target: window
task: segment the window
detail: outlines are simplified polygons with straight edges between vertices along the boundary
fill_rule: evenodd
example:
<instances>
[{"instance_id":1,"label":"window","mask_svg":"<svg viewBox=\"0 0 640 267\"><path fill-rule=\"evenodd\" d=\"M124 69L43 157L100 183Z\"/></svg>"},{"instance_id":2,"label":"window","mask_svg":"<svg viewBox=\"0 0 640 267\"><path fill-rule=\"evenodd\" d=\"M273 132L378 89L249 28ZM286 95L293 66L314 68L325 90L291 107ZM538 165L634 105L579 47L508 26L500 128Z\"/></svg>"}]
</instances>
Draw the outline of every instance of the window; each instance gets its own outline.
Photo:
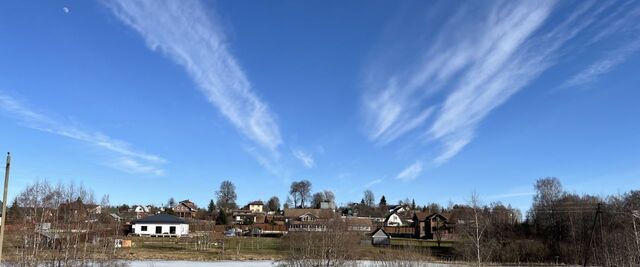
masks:
<instances>
[{"instance_id":1,"label":"window","mask_svg":"<svg viewBox=\"0 0 640 267\"><path fill-rule=\"evenodd\" d=\"M147 226L141 226L141 230L142 232L146 232L147 230Z\"/></svg>"},{"instance_id":2,"label":"window","mask_svg":"<svg viewBox=\"0 0 640 267\"><path fill-rule=\"evenodd\" d=\"M174 226L170 226L169 233L171 234L175 234L176 232L176 227Z\"/></svg>"},{"instance_id":3,"label":"window","mask_svg":"<svg viewBox=\"0 0 640 267\"><path fill-rule=\"evenodd\" d=\"M162 226L156 226L155 231L156 234L161 234L162 232Z\"/></svg>"}]
</instances>

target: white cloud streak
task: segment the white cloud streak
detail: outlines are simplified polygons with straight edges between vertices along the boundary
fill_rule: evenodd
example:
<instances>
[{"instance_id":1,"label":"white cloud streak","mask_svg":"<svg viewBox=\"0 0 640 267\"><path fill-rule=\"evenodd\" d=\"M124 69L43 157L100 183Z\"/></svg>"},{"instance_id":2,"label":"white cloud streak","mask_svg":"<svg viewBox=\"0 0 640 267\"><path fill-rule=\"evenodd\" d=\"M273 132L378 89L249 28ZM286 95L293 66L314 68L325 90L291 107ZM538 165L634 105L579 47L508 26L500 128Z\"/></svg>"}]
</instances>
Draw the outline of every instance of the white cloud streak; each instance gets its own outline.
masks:
<instances>
[{"instance_id":1,"label":"white cloud streak","mask_svg":"<svg viewBox=\"0 0 640 267\"><path fill-rule=\"evenodd\" d=\"M124 141L112 138L102 133L84 130L55 120L43 114L32 110L11 96L0 94L0 107L10 116L18 120L20 125L33 129L84 142L111 152L118 155L118 159L110 163L113 167L127 172L159 175L164 175L165 171L160 167L168 161L159 156L135 150L131 145Z\"/></svg>"},{"instance_id":2,"label":"white cloud streak","mask_svg":"<svg viewBox=\"0 0 640 267\"><path fill-rule=\"evenodd\" d=\"M396 177L396 179L404 180L406 181L413 180L419 176L422 173L423 167L422 163L420 161L416 161L416 162L407 167L399 173Z\"/></svg>"},{"instance_id":3,"label":"white cloud streak","mask_svg":"<svg viewBox=\"0 0 640 267\"><path fill-rule=\"evenodd\" d=\"M618 65L624 62L634 53L640 49L640 40L639 40L624 47L606 55L588 66L580 72L573 76L560 87L575 87L587 84L593 82L603 75L613 70Z\"/></svg>"},{"instance_id":4,"label":"white cloud streak","mask_svg":"<svg viewBox=\"0 0 640 267\"><path fill-rule=\"evenodd\" d=\"M572 51L566 47L569 40L584 33L594 37L597 33L608 32L604 35L614 33L595 19L610 10L610 4L592 1L580 3L579 7L572 9L569 15L563 14L559 21L549 19L558 5L555 1L497 1L486 9L468 6L460 8L458 13L449 19L422 51L417 51L408 67L392 70L385 69L389 65L399 65L376 62L370 72L378 74L383 73L382 80L369 81L363 102L370 138L379 143L388 143L412 131L423 129L425 140L438 142L441 146L439 154L432 159L434 164L443 164L460 152L476 135L476 128L490 112L504 103L513 95L527 86L543 72L558 63L565 54ZM604 73L624 58L624 53L618 54L593 65L575 79L574 83L579 83ZM443 101L435 97L442 92ZM380 66L385 66L382 71L374 68ZM638 16L625 16L630 20ZM603 38L599 33L595 38Z\"/></svg>"},{"instance_id":5,"label":"white cloud streak","mask_svg":"<svg viewBox=\"0 0 640 267\"><path fill-rule=\"evenodd\" d=\"M377 178L379 179L375 179L364 185L363 188L368 188L366 189L373 187L373 186L381 183L384 179L385 178Z\"/></svg>"},{"instance_id":6,"label":"white cloud streak","mask_svg":"<svg viewBox=\"0 0 640 267\"><path fill-rule=\"evenodd\" d=\"M306 168L312 168L315 166L315 162L313 157L311 154L304 151L300 149L297 149L292 152L293 156L299 160Z\"/></svg>"},{"instance_id":7,"label":"white cloud streak","mask_svg":"<svg viewBox=\"0 0 640 267\"><path fill-rule=\"evenodd\" d=\"M268 106L255 94L249 81L234 57L230 53L225 42L223 33L212 15L204 14L207 8L198 1L123 1L103 1L122 22L136 31L143 37L150 49L160 51L185 69L207 98L244 136L263 147L270 150L275 151L282 142L275 115L271 112Z\"/></svg>"}]
</instances>

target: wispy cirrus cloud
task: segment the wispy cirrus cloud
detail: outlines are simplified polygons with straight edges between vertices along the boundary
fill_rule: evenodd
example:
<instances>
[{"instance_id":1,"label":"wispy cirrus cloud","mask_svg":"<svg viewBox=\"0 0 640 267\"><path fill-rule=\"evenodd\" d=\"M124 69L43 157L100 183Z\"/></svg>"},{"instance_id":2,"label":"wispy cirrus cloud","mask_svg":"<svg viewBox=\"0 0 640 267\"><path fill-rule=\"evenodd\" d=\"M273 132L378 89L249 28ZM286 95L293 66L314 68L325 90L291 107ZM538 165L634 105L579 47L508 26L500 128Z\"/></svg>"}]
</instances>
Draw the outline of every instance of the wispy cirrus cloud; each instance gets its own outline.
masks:
<instances>
[{"instance_id":1,"label":"wispy cirrus cloud","mask_svg":"<svg viewBox=\"0 0 640 267\"><path fill-rule=\"evenodd\" d=\"M297 149L292 151L293 156L299 160L306 168L313 168L315 165L315 161L312 155L300 149Z\"/></svg>"},{"instance_id":2,"label":"wispy cirrus cloud","mask_svg":"<svg viewBox=\"0 0 640 267\"><path fill-rule=\"evenodd\" d=\"M384 179L385 178L380 178L372 180L364 185L363 184L363 188L368 188L366 189L373 187L373 186L381 183Z\"/></svg>"},{"instance_id":3,"label":"wispy cirrus cloud","mask_svg":"<svg viewBox=\"0 0 640 267\"><path fill-rule=\"evenodd\" d=\"M584 69L567 80L561 87L574 87L593 82L603 75L613 70L618 65L626 61L629 57L640 49L640 38L634 42L630 43L624 47L608 53L597 61L591 64Z\"/></svg>"},{"instance_id":4,"label":"wispy cirrus cloud","mask_svg":"<svg viewBox=\"0 0 640 267\"><path fill-rule=\"evenodd\" d=\"M132 173L150 174L160 176L164 175L165 172L162 167L167 161L162 157L144 152L135 149L128 143L124 141L112 138L102 133L81 129L68 123L64 123L53 119L46 115L33 110L14 98L8 95L0 93L0 107L11 117L15 118L18 122L22 126L37 130L80 141L113 153L117 155L117 159L111 161L107 164L117 169Z\"/></svg>"},{"instance_id":5,"label":"wispy cirrus cloud","mask_svg":"<svg viewBox=\"0 0 640 267\"><path fill-rule=\"evenodd\" d=\"M423 166L422 162L418 161L416 161L416 162L410 165L400 172L396 177L396 179L404 180L409 181L407 180L412 180L416 178L421 174L423 170Z\"/></svg>"},{"instance_id":6,"label":"wispy cirrus cloud","mask_svg":"<svg viewBox=\"0 0 640 267\"><path fill-rule=\"evenodd\" d=\"M436 165L446 163L472 141L481 122L494 110L572 52L569 41L578 37L597 42L608 35L619 31L613 31L597 19L613 11L621 13L619 17L628 20L638 19L638 15L629 15L622 7L611 2L584 1L575 6L563 6L571 3L550 1L497 1L487 4L464 3L450 16L445 24L431 23L441 28L429 30L430 24L415 28L431 33L433 37L413 51L414 55L406 60L407 65L373 61L366 73L370 74L365 81L366 90L363 96L363 106L370 139L378 143L386 144L412 132L422 133L422 140L437 143L440 152L430 161ZM624 53L619 53L602 62L597 62L585 71L585 75L578 75L575 82L581 82L604 73L624 58ZM570 12L553 17L559 9ZM628 21L616 25L636 25ZM386 55L396 53L384 51Z\"/></svg>"},{"instance_id":7,"label":"wispy cirrus cloud","mask_svg":"<svg viewBox=\"0 0 640 267\"><path fill-rule=\"evenodd\" d=\"M275 114L269 109L268 105L257 96L243 70L229 50L222 30L211 12L205 13L207 8L198 1L122 1L103 1L122 22L136 31L142 36L150 49L161 52L183 67L207 98L244 136L264 148L275 151L282 142Z\"/></svg>"}]
</instances>

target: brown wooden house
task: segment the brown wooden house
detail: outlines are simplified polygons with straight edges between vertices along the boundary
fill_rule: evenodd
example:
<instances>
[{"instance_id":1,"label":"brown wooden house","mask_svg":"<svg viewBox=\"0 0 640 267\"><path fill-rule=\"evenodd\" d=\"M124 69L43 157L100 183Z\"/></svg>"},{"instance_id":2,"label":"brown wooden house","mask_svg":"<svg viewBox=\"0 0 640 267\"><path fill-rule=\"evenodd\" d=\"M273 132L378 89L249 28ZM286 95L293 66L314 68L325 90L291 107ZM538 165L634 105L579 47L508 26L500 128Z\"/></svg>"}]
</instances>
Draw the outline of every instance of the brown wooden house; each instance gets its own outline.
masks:
<instances>
[{"instance_id":1,"label":"brown wooden house","mask_svg":"<svg viewBox=\"0 0 640 267\"><path fill-rule=\"evenodd\" d=\"M447 238L451 232L448 221L448 217L440 213L435 213L415 212L413 218L415 230L415 238L428 239L447 239Z\"/></svg>"},{"instance_id":2,"label":"brown wooden house","mask_svg":"<svg viewBox=\"0 0 640 267\"><path fill-rule=\"evenodd\" d=\"M197 207L194 203L187 199L187 200L180 201L173 209L173 210L179 217L186 218L195 218L196 216L197 211Z\"/></svg>"}]
</instances>

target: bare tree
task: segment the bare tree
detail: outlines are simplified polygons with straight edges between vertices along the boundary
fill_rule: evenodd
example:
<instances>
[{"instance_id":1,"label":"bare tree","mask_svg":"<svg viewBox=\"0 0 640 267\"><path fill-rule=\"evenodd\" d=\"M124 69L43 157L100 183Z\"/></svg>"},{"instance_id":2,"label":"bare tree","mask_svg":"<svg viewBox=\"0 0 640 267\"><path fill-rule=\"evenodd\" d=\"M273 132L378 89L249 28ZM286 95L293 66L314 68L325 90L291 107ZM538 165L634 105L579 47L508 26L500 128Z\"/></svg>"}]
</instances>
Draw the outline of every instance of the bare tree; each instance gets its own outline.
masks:
<instances>
[{"instance_id":1,"label":"bare tree","mask_svg":"<svg viewBox=\"0 0 640 267\"><path fill-rule=\"evenodd\" d=\"M297 208L299 202L299 206L303 208L305 207L305 201L312 197L311 196L311 182L307 180L300 180L302 181L295 182L295 181L291 183L290 189L290 193L293 198L294 204Z\"/></svg>"},{"instance_id":2,"label":"bare tree","mask_svg":"<svg viewBox=\"0 0 640 267\"><path fill-rule=\"evenodd\" d=\"M280 261L280 266L304 267L309 266L355 266L353 248L357 246L360 239L358 235L352 232L348 231L345 222L338 218L334 218L326 222L326 231L304 231L289 233L286 237L284 241L285 248L288 252L285 256L284 260Z\"/></svg>"},{"instance_id":3,"label":"bare tree","mask_svg":"<svg viewBox=\"0 0 640 267\"><path fill-rule=\"evenodd\" d=\"M167 202L167 208L173 209L176 205L176 202L174 198L172 197L171 196Z\"/></svg>"},{"instance_id":4,"label":"bare tree","mask_svg":"<svg viewBox=\"0 0 640 267\"><path fill-rule=\"evenodd\" d=\"M295 205L290 196L287 196L285 203L283 204L283 208L286 209L290 208L295 207Z\"/></svg>"},{"instance_id":5,"label":"bare tree","mask_svg":"<svg viewBox=\"0 0 640 267\"><path fill-rule=\"evenodd\" d=\"M226 213L227 212L232 209L236 208L237 206L235 202L237 198L235 185L231 181L227 180L221 182L219 190L216 192L217 200L217 205L220 209L224 209Z\"/></svg>"},{"instance_id":6,"label":"bare tree","mask_svg":"<svg viewBox=\"0 0 640 267\"><path fill-rule=\"evenodd\" d=\"M478 194L474 191L472 193L468 202L468 206L463 214L461 224L459 228L462 230L466 242L470 242L474 252L474 256L477 266L481 266L482 262L483 246L483 235L488 224L487 219L483 211Z\"/></svg>"},{"instance_id":7,"label":"bare tree","mask_svg":"<svg viewBox=\"0 0 640 267\"><path fill-rule=\"evenodd\" d=\"M538 231L547 235L551 241L551 247L553 254L560 257L561 251L560 245L561 237L561 224L559 215L557 211L558 207L558 202L564 193L560 181L554 177L545 177L547 178L538 179L534 187L535 191L532 216L534 220L539 227Z\"/></svg>"},{"instance_id":8,"label":"bare tree","mask_svg":"<svg viewBox=\"0 0 640 267\"><path fill-rule=\"evenodd\" d=\"M66 185L60 184L53 186L46 181L37 181L36 183L29 185L17 196L16 209L21 209L25 213L20 222L14 222L17 229L8 233L14 241L19 239L13 261L22 266L39 266L43 264L57 266L85 266L99 258L106 259L113 258L112 251L105 249L113 245L115 229L119 229L117 223L109 217L100 219L95 207L94 193L81 184L77 186L72 183Z\"/></svg>"},{"instance_id":9,"label":"bare tree","mask_svg":"<svg viewBox=\"0 0 640 267\"><path fill-rule=\"evenodd\" d=\"M363 192L364 196L363 198L364 200L365 205L366 205L369 207L374 207L375 203L375 198L374 193L370 190L368 189Z\"/></svg>"},{"instance_id":10,"label":"bare tree","mask_svg":"<svg viewBox=\"0 0 640 267\"><path fill-rule=\"evenodd\" d=\"M328 190L324 190L325 201L331 203L334 207L335 205L335 195L332 191Z\"/></svg>"},{"instance_id":11,"label":"bare tree","mask_svg":"<svg viewBox=\"0 0 640 267\"><path fill-rule=\"evenodd\" d=\"M104 209L108 208L110 204L109 197L109 196L110 195L107 194L103 195L103 196L101 200L100 206Z\"/></svg>"},{"instance_id":12,"label":"bare tree","mask_svg":"<svg viewBox=\"0 0 640 267\"><path fill-rule=\"evenodd\" d=\"M311 203L311 207L316 208L320 208L323 201L325 201L325 197L323 192L318 192L314 194L313 195Z\"/></svg>"}]
</instances>

